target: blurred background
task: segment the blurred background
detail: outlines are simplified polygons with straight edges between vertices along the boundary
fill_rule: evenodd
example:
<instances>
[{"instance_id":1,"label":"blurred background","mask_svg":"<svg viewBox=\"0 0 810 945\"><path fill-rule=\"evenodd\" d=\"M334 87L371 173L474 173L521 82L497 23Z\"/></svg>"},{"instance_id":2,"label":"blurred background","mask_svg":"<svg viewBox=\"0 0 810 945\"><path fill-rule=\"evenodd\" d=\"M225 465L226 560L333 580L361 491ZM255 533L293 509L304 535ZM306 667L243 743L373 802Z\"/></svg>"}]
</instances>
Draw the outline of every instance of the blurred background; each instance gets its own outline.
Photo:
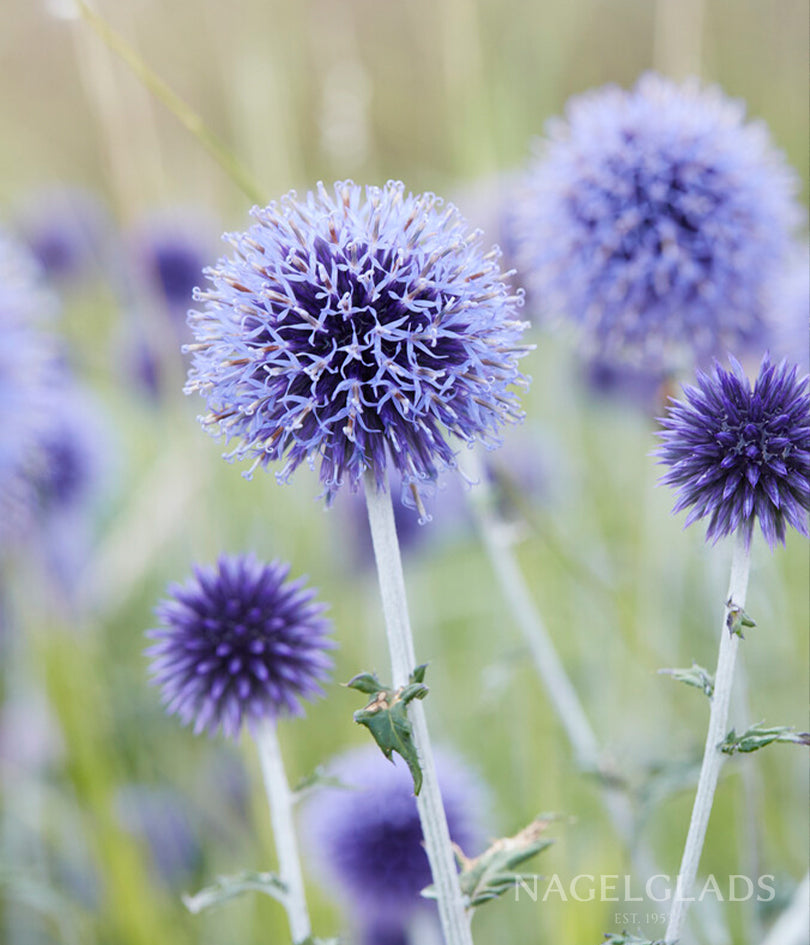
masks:
<instances>
[{"instance_id":1,"label":"blurred background","mask_svg":"<svg viewBox=\"0 0 810 945\"><path fill-rule=\"evenodd\" d=\"M329 600L340 647L328 698L280 730L291 782L367 736L350 719L361 697L336 685L362 670L388 671L380 607L359 510L347 500L324 512L314 476L302 468L287 487L264 474L247 483L195 421L202 405L182 395L187 283L220 254L220 233L245 228L251 200L174 115L63 1L10 2L0 32L0 222L40 256L57 309L49 321L81 401L66 401L65 427L88 475L71 501L39 517L3 564L3 706L0 718L0 763L3 779L2 940L10 945L129 945L287 942L286 919L277 903L255 894L193 917L179 897L235 869L273 869L272 838L252 744L194 737L161 710L158 691L147 684L144 634L167 584L224 551L285 558ZM631 0L336 2L98 0L94 8L241 161L264 201L340 178L379 184L391 178L450 197L495 241L500 240L498 200L529 155L531 142L571 95L610 81L627 87L651 67L677 78L697 74L747 103L800 174L806 204L808 165L808 4L802 0ZM500 467L519 561L603 747L638 814L638 835L664 873L677 873L705 734L706 704L701 694L656 673L662 667L716 664L716 628L727 584L729 543L706 547L700 525L684 532L652 458L655 404L586 375L567 338L533 328L525 425L507 437ZM581 773L535 675L525 645L494 580L457 485L449 479L437 497L433 523L419 528L405 558L418 655L429 664L428 722L440 741L457 750L490 790L486 834L510 835L543 810L563 815L550 829L557 842L529 867L544 875L632 874L627 851L604 811L596 778ZM700 873L775 875L772 903L703 903L703 942L757 944L808 869L808 766L803 748L776 745L725 766ZM808 545L794 532L774 554L757 538L747 609L758 625L747 633L735 718L808 728ZM656 937L655 905L509 897L481 909L474 925L476 943L593 943L625 927ZM350 929L353 922L305 862L315 928L323 937Z\"/></svg>"}]
</instances>

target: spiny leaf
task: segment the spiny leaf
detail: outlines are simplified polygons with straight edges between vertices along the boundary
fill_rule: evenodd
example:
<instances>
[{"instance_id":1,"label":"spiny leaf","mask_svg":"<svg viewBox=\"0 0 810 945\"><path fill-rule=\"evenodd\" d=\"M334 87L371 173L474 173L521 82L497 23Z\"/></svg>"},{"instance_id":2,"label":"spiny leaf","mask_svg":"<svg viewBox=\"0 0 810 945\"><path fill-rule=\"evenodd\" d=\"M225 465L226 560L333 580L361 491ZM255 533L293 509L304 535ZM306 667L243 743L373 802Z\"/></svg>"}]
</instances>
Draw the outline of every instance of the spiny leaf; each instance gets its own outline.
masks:
<instances>
[{"instance_id":1,"label":"spiny leaf","mask_svg":"<svg viewBox=\"0 0 810 945\"><path fill-rule=\"evenodd\" d=\"M502 895L515 887L525 877L515 872L515 868L551 845L554 841L541 837L554 816L545 815L536 819L513 837L501 838L493 842L489 848L473 860L467 857L456 846L456 857L460 870L459 879L462 892L467 898L471 908L477 907ZM435 887L431 886L421 892L423 897L436 899Z\"/></svg>"},{"instance_id":2,"label":"spiny leaf","mask_svg":"<svg viewBox=\"0 0 810 945\"><path fill-rule=\"evenodd\" d=\"M276 874L268 872L245 871L229 876L221 876L211 885L202 889L194 895L183 894L182 901L191 913L196 914L208 908L219 905L246 892L260 892L268 895L280 902L284 903L287 895L287 886Z\"/></svg>"},{"instance_id":3,"label":"spiny leaf","mask_svg":"<svg viewBox=\"0 0 810 945\"><path fill-rule=\"evenodd\" d=\"M784 726L767 727L760 723L751 727L739 736L733 728L718 747L725 753L731 755L737 752L750 753L775 742L792 743L810 745L810 733L797 733L794 729Z\"/></svg>"},{"instance_id":4,"label":"spiny leaf","mask_svg":"<svg viewBox=\"0 0 810 945\"><path fill-rule=\"evenodd\" d=\"M415 745L413 741L411 724L407 714L407 705L415 699L423 699L429 691L423 682L427 664L422 664L411 673L409 684L396 690L382 686L375 674L363 673L356 676L345 685L370 695L370 700L365 708L354 713L354 721L368 728L386 758L392 760L393 751L399 754L409 767L414 783L414 792L417 796L421 789L423 778Z\"/></svg>"},{"instance_id":5,"label":"spiny leaf","mask_svg":"<svg viewBox=\"0 0 810 945\"><path fill-rule=\"evenodd\" d=\"M714 691L714 676L707 670L694 662L691 668L682 668L662 669L658 671L661 674L670 675L673 679L702 690L710 699Z\"/></svg>"}]
</instances>

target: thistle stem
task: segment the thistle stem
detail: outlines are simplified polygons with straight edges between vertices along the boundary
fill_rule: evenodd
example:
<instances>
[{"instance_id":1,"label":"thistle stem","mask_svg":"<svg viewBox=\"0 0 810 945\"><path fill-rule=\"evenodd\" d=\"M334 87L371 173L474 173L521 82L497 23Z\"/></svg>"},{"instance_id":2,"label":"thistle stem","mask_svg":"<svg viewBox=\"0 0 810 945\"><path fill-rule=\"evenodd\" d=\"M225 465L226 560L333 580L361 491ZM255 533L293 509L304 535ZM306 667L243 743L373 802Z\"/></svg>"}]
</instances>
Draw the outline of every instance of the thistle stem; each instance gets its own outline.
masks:
<instances>
[{"instance_id":1,"label":"thistle stem","mask_svg":"<svg viewBox=\"0 0 810 945\"><path fill-rule=\"evenodd\" d=\"M685 917L691 900L690 896L695 880L720 772L725 756L718 747L727 734L729 709L735 663L741 640L740 636L730 631L728 622L732 607L744 608L750 565L750 545L742 533L738 531L734 547L727 602L720 631L721 637L714 689L711 699L710 717L699 781L665 938L665 943L675 943L679 940Z\"/></svg>"},{"instance_id":2,"label":"thistle stem","mask_svg":"<svg viewBox=\"0 0 810 945\"><path fill-rule=\"evenodd\" d=\"M272 720L266 720L256 726L253 735L257 748L269 806L277 853L280 877L287 889L285 904L291 933L294 945L299 945L311 936L311 926L306 903L303 879L293 820L293 799L286 776L277 735L276 723Z\"/></svg>"},{"instance_id":3,"label":"thistle stem","mask_svg":"<svg viewBox=\"0 0 810 945\"><path fill-rule=\"evenodd\" d=\"M417 806L432 875L436 890L440 919L446 945L472 945L470 921L460 887L447 821L440 792L424 710L420 701L409 704L408 713L423 776L423 787L417 798ZM382 600L391 660L394 689L407 684L416 662L408 611L404 579L390 493L387 488L378 490L374 474L366 472L364 482L368 514Z\"/></svg>"}]
</instances>

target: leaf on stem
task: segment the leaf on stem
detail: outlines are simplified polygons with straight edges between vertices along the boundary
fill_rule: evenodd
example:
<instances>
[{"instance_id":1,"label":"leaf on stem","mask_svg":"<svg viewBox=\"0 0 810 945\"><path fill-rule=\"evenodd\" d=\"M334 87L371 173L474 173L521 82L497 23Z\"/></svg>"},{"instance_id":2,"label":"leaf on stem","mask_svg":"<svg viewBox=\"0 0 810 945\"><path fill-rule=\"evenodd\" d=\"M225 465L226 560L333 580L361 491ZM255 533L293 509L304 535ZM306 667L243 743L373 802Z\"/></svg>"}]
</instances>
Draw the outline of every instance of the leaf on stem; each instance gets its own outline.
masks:
<instances>
[{"instance_id":1,"label":"leaf on stem","mask_svg":"<svg viewBox=\"0 0 810 945\"><path fill-rule=\"evenodd\" d=\"M455 846L456 857L459 868L459 880L462 892L468 900L470 908L475 908L504 894L526 879L526 875L515 871L517 867L555 842L542 836L555 815L544 815L537 818L514 836L495 840L485 852L470 860L459 848ZM436 899L435 886L430 886L421 892L425 898Z\"/></svg>"},{"instance_id":2,"label":"leaf on stem","mask_svg":"<svg viewBox=\"0 0 810 945\"><path fill-rule=\"evenodd\" d=\"M691 668L674 668L660 669L658 673L669 675L674 679L701 690L711 699L714 691L714 677L710 672L694 662Z\"/></svg>"},{"instance_id":3,"label":"leaf on stem","mask_svg":"<svg viewBox=\"0 0 810 945\"><path fill-rule=\"evenodd\" d=\"M810 745L810 733L798 733L790 727L784 726L767 727L761 723L757 723L738 736L733 728L718 747L726 754L732 755L738 752L749 753L764 747L774 742L793 743L805 745Z\"/></svg>"},{"instance_id":4,"label":"leaf on stem","mask_svg":"<svg viewBox=\"0 0 810 945\"><path fill-rule=\"evenodd\" d=\"M321 787L328 787L346 790L357 790L356 786L346 783L338 778L326 774L325 769L319 764L312 773L303 777L292 790L293 800L296 804L313 791Z\"/></svg>"},{"instance_id":5,"label":"leaf on stem","mask_svg":"<svg viewBox=\"0 0 810 945\"><path fill-rule=\"evenodd\" d=\"M726 624L730 634L739 636L743 640L744 636L742 630L743 627L756 627L755 621L747 614L745 610L729 599L726 604L727 610Z\"/></svg>"},{"instance_id":6,"label":"leaf on stem","mask_svg":"<svg viewBox=\"0 0 810 945\"><path fill-rule=\"evenodd\" d=\"M413 699L424 699L430 689L423 683L427 663L416 668L411 674L407 685L396 690L383 686L375 674L363 673L356 676L345 685L350 688L366 693L371 698L365 708L354 713L354 721L367 727L387 759L392 760L393 751L398 753L407 764L413 779L415 796L420 793L423 778L416 748L412 735L412 727L407 715L407 706Z\"/></svg>"},{"instance_id":7,"label":"leaf on stem","mask_svg":"<svg viewBox=\"0 0 810 945\"><path fill-rule=\"evenodd\" d=\"M664 940L660 939L654 941L636 936L626 932L620 933L606 933L603 945L665 945Z\"/></svg>"},{"instance_id":8,"label":"leaf on stem","mask_svg":"<svg viewBox=\"0 0 810 945\"><path fill-rule=\"evenodd\" d=\"M269 872L243 871L230 876L220 876L212 885L205 887L194 895L185 894L181 897L184 904L191 913L196 914L208 908L220 905L226 901L249 892L260 892L268 895L282 903L286 902L287 886L276 874Z\"/></svg>"}]
</instances>

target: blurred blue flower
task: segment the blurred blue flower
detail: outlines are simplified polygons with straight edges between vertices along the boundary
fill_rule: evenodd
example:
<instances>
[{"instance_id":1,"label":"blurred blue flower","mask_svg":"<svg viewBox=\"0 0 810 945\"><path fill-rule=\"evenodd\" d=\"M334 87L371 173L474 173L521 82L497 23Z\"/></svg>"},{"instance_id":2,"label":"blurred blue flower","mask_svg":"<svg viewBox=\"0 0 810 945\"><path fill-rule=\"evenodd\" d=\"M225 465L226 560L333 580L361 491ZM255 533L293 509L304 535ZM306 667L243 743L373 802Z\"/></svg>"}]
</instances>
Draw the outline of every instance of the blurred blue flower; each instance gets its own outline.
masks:
<instances>
[{"instance_id":1,"label":"blurred blue flower","mask_svg":"<svg viewBox=\"0 0 810 945\"><path fill-rule=\"evenodd\" d=\"M740 529L749 544L756 519L771 548L777 540L784 543L787 524L808 535L807 513L810 509L810 395L807 376L799 378L797 368L786 363L772 364L766 354L752 388L739 363L731 357L732 371L726 371L716 364L712 376L698 371L697 386L684 388L684 400L672 401L666 418L661 420L663 445L655 452L661 462L670 468L661 481L678 488L675 512L691 507L685 525L709 515L707 538L713 540Z\"/></svg>"},{"instance_id":2,"label":"blurred blue flower","mask_svg":"<svg viewBox=\"0 0 810 945\"><path fill-rule=\"evenodd\" d=\"M105 268L109 255L113 229L110 217L100 198L90 190L62 185L51 185L31 194L19 210L15 223L23 241L37 260L48 279L61 285L78 282Z\"/></svg>"},{"instance_id":3,"label":"blurred blue flower","mask_svg":"<svg viewBox=\"0 0 810 945\"><path fill-rule=\"evenodd\" d=\"M122 827L130 834L144 841L148 849L156 874L165 885L175 887L185 884L202 863L202 849L191 818L187 799L171 789L142 784L127 784L118 789L115 798L115 810Z\"/></svg>"},{"instance_id":4,"label":"blurred blue flower","mask_svg":"<svg viewBox=\"0 0 810 945\"><path fill-rule=\"evenodd\" d=\"M420 489L434 482L440 468L455 465L447 435L494 444L501 424L522 416L511 386L524 380L517 370L524 324L515 320L521 297L510 292L498 267L498 250L484 251L478 231L471 233L458 211L431 194L412 196L396 181L381 188L338 182L330 194L323 185L300 201L293 192L253 214L258 222L247 232L228 237L236 254L206 272L214 288L198 294L206 309L188 316L197 341L187 389L205 396L210 412L202 421L212 432L240 440L228 458L254 457L254 466L287 458L277 478L284 482L304 460L318 466L328 502L345 480L354 491L365 471L372 470L381 488L389 462L403 477L402 501L421 510Z\"/></svg>"},{"instance_id":5,"label":"blurred blue flower","mask_svg":"<svg viewBox=\"0 0 810 945\"><path fill-rule=\"evenodd\" d=\"M304 588L304 580L288 581L289 566L277 561L263 565L253 555L221 556L216 567L194 567L194 576L184 585L170 585L168 597L155 610L162 626L147 633L158 642L147 649L153 682L160 685L167 711L177 714L184 724L192 724L195 734L220 730L228 737L238 737L243 723L284 714L303 715L301 700L314 698L322 692L320 685L332 663L326 652L335 645L326 637L331 625L322 615L326 606L314 601L315 591Z\"/></svg>"},{"instance_id":6,"label":"blurred blue flower","mask_svg":"<svg viewBox=\"0 0 810 945\"><path fill-rule=\"evenodd\" d=\"M41 327L43 316L52 310L53 300L38 284L39 271L29 255L0 232L0 330L3 339L0 345L0 468L0 553L21 534L30 517L35 501L34 477L43 466L42 442L52 423L50 401L52 369L55 362L55 350L50 338Z\"/></svg>"},{"instance_id":7,"label":"blurred blue flower","mask_svg":"<svg viewBox=\"0 0 810 945\"><path fill-rule=\"evenodd\" d=\"M331 886L346 903L350 915L361 917L364 925L381 924L392 934L403 927L419 908L433 908L419 893L432 882L411 779L406 766L388 762L375 746L368 745L342 754L327 766L327 772L352 788L320 787L304 809L302 828L316 867L325 885ZM482 818L486 793L478 777L451 752L436 751L437 772L451 837L467 854L475 853L483 838Z\"/></svg>"},{"instance_id":8,"label":"blurred blue flower","mask_svg":"<svg viewBox=\"0 0 810 945\"><path fill-rule=\"evenodd\" d=\"M130 231L128 241L134 277L148 290L149 298L162 304L175 323L182 326L185 334L185 315L192 302L193 289L203 281L203 270L215 248L215 235L218 231L214 221L200 211L175 208L168 210L156 211L140 220Z\"/></svg>"},{"instance_id":9,"label":"blurred blue flower","mask_svg":"<svg viewBox=\"0 0 810 945\"><path fill-rule=\"evenodd\" d=\"M702 88L695 82L678 84L649 73L629 92L610 86L570 100L565 119L549 123L547 140L531 165L516 216L519 265L529 288L544 309L569 316L582 324L587 350L610 360L632 362L651 370L676 369L728 349L738 351L760 335L764 316L764 288L785 253L800 215L794 196L798 182L761 123L745 123L744 103L727 99L718 88Z\"/></svg>"}]
</instances>

